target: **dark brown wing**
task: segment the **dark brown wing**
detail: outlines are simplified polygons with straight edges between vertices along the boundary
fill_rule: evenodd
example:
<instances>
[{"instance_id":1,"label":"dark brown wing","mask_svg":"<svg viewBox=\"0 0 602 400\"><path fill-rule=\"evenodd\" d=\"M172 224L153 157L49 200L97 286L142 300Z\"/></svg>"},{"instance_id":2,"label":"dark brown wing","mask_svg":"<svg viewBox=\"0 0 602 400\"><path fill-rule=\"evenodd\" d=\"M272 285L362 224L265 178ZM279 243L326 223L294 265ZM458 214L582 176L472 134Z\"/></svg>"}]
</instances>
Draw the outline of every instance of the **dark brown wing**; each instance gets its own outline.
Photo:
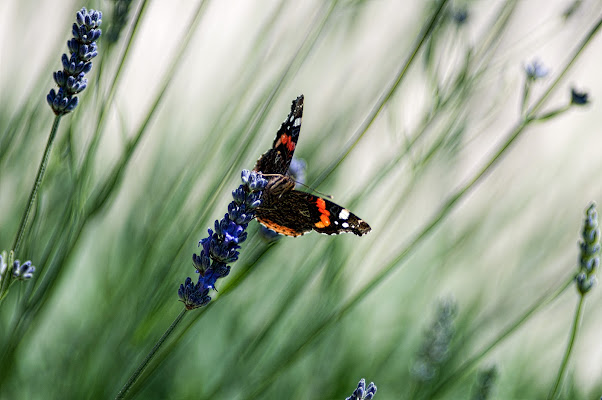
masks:
<instances>
[{"instance_id":1,"label":"dark brown wing","mask_svg":"<svg viewBox=\"0 0 602 400\"><path fill-rule=\"evenodd\" d=\"M262 155L258 160L253 170L266 174L276 174L285 175L288 171L299 136L302 120L304 95L300 95L297 99L292 102L290 113L277 132L272 148Z\"/></svg>"},{"instance_id":2,"label":"dark brown wing","mask_svg":"<svg viewBox=\"0 0 602 400\"><path fill-rule=\"evenodd\" d=\"M301 191L291 190L275 196L265 196L262 204L257 211L257 220L265 226L281 234L292 236L299 236L311 230L326 234L337 234L345 232L351 232L360 236L369 232L371 228L367 223L346 209L328 200Z\"/></svg>"}]
</instances>

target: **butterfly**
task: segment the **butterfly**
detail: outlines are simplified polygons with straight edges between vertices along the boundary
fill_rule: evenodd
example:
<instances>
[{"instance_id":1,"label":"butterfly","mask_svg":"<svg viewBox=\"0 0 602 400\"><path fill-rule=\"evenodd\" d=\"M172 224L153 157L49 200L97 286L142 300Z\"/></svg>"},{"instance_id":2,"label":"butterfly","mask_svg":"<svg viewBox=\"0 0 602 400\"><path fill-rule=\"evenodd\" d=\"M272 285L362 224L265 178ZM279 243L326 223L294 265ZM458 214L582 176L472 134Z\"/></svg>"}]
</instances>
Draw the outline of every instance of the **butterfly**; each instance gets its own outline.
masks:
<instances>
[{"instance_id":1,"label":"butterfly","mask_svg":"<svg viewBox=\"0 0 602 400\"><path fill-rule=\"evenodd\" d=\"M372 231L370 226L364 221L348 210L324 198L295 189L295 181L289 176L289 169L299 137L302 119L304 97L302 95L292 102L290 113L278 131L272 147L259 158L253 170L259 172L269 181L262 194L262 202L256 211L256 218L264 226L280 234L291 236L299 236L312 230L326 234L337 234L345 232L351 232L360 236Z\"/></svg>"}]
</instances>

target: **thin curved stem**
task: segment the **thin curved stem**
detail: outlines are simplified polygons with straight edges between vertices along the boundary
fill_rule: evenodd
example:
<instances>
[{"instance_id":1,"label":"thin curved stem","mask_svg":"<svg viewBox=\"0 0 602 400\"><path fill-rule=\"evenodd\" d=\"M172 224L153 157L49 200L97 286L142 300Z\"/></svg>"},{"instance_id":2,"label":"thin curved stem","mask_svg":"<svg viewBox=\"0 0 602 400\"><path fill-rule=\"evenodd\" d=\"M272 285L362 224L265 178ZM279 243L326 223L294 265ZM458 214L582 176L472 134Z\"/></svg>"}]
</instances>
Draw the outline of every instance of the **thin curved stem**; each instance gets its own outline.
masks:
<instances>
[{"instance_id":1,"label":"thin curved stem","mask_svg":"<svg viewBox=\"0 0 602 400\"><path fill-rule=\"evenodd\" d=\"M584 37L577 47L574 53L570 55L569 60L566 65L561 71L554 81L527 112L525 118L527 121L535 117L537 113L544 105L547 99L556 88L559 83L565 76L589 43L598 32L602 25L602 17L599 17L596 23Z\"/></svg>"},{"instance_id":2,"label":"thin curved stem","mask_svg":"<svg viewBox=\"0 0 602 400\"><path fill-rule=\"evenodd\" d=\"M403 265L406 260L418 247L450 214L457 204L473 191L480 182L492 172L494 167L502 160L512 146L533 120L534 116L543 106L546 100L558 86L560 82L598 31L602 25L602 16L580 43L570 57L558 76L527 112L525 117L520 119L507 135L504 140L477 171L474 175L453 192L441 206L439 210L425 225L378 274L367 283L344 304L325 318L313 330L288 357L278 370L270 371L267 378L263 379L261 383L255 386L247 398L253 398L272 382L302 355L304 350L328 328L339 321L346 315L370 293Z\"/></svg>"},{"instance_id":3,"label":"thin curved stem","mask_svg":"<svg viewBox=\"0 0 602 400\"><path fill-rule=\"evenodd\" d=\"M128 391L134 383L135 383L146 367L161 347L165 341L173 332L177 326L182 320L188 309L184 308L165 332L149 353L141 363L130 377L126 383L115 397L116 400L125 398Z\"/></svg>"},{"instance_id":4,"label":"thin curved stem","mask_svg":"<svg viewBox=\"0 0 602 400\"><path fill-rule=\"evenodd\" d=\"M582 316L585 297L583 294L581 294L577 307L574 318L570 339L560 366L554 386L547 400L554 400L557 396L570 356L572 352L577 335L580 325Z\"/></svg>"},{"instance_id":5,"label":"thin curved stem","mask_svg":"<svg viewBox=\"0 0 602 400\"><path fill-rule=\"evenodd\" d=\"M72 228L69 237L73 238L63 243L69 248L60 249L62 261L73 255L79 241L82 237L80 234L91 220L107 203L123 178L123 174L130 161L133 153L140 142L152 117L155 113L166 90L173 78L175 69L174 65L182 65L177 62L181 57L192 36L192 28L197 26L206 7L206 1L201 1L196 12L193 16L184 36L180 41L180 47L173 59L175 60L166 75L164 85L157 95L155 101L148 112L146 119L133 137L128 142L125 153L117 164L113 168L104 182L98 185L100 189L88 199L85 200L85 207L78 218L82 219L76 226ZM45 303L45 291L52 286L62 270L63 262L53 262L50 270L46 273L44 282L36 291L33 296L43 302L30 300L27 304L15 325L15 337L20 337L35 324L36 319L40 316ZM5 361L14 358L19 346L23 344L23 341L13 343L0 357L0 361L7 365L11 365ZM4 379L8 379L8 375L0 373L0 387Z\"/></svg>"},{"instance_id":6,"label":"thin curved stem","mask_svg":"<svg viewBox=\"0 0 602 400\"><path fill-rule=\"evenodd\" d=\"M56 135L61 117L60 115L57 115L54 120L48 139L45 150L40 163L35 181L29 196L28 203L21 219L20 225L14 240L10 256L8 270L0 288L0 303L5 297L12 281L12 266L14 257L17 256L26 230L27 224L31 211L33 208L38 191L44 176L49 159L50 154Z\"/></svg>"},{"instance_id":7,"label":"thin curved stem","mask_svg":"<svg viewBox=\"0 0 602 400\"><path fill-rule=\"evenodd\" d=\"M341 153L322 173L312 184L311 187L316 187L326 179L348 155L362 138L372 125L380 113L388 102L393 96L399 87L408 70L415 60L419 52L430 37L443 12L445 6L448 0L441 0L438 5L437 9L432 13L430 19L423 30L410 54L398 71L398 72L388 88L383 93L361 125L350 139Z\"/></svg>"},{"instance_id":8,"label":"thin curved stem","mask_svg":"<svg viewBox=\"0 0 602 400\"><path fill-rule=\"evenodd\" d=\"M54 120L48 139L45 151L44 152L32 190L31 190L27 206L21 220L21 222L13 244L12 250L17 254L23 239L28 219L34 203L37 193L42 182L49 158L61 117L60 115L57 115Z\"/></svg>"},{"instance_id":9,"label":"thin curved stem","mask_svg":"<svg viewBox=\"0 0 602 400\"><path fill-rule=\"evenodd\" d=\"M574 282L574 276L572 276L551 295L546 295L534 302L532 306L520 316L484 348L461 365L458 369L453 372L438 385L430 394L433 398L451 383L456 382L460 378L473 369L488 353L522 326L538 311L556 299L570 287Z\"/></svg>"},{"instance_id":10,"label":"thin curved stem","mask_svg":"<svg viewBox=\"0 0 602 400\"><path fill-rule=\"evenodd\" d=\"M93 153L97 147L101 137L101 133L104 128L106 121L107 111L112 104L118 85L121 81L122 73L124 69L125 63L133 47L133 42L137 34L142 23L143 17L147 8L148 0L143 0L134 18L134 24L125 41L125 45L123 53L119 59L119 64L111 82L109 92L105 100L101 102L99 114L99 119L93 136L83 161L82 166L78 172L80 176L87 171L93 160Z\"/></svg>"},{"instance_id":11,"label":"thin curved stem","mask_svg":"<svg viewBox=\"0 0 602 400\"><path fill-rule=\"evenodd\" d=\"M92 216L100 210L114 192L114 189L119 186L124 177L124 172L129 164L132 160L132 155L147 132L147 128L155 116L160 104L165 100L165 94L170 87L173 79L177 76L176 71L181 66L181 62L173 61L165 74L165 78L156 96L154 101L147 112L146 117L134 135L127 142L122 156L118 163L114 166L111 172L106 178L99 191L90 201L89 216ZM196 11L191 19L185 34L179 41L179 45L172 60L181 60L185 51L187 50L196 28L200 22L204 12L207 8L208 1L199 1Z\"/></svg>"}]
</instances>

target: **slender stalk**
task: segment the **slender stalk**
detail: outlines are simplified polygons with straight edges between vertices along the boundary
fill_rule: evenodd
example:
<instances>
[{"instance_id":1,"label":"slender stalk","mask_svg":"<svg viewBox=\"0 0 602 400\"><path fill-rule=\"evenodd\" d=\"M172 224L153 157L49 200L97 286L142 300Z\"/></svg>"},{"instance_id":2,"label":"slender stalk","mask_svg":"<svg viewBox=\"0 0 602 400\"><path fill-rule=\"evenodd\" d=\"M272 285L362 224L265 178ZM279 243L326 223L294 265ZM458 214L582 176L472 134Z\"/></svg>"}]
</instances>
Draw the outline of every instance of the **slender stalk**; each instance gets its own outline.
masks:
<instances>
[{"instance_id":1,"label":"slender stalk","mask_svg":"<svg viewBox=\"0 0 602 400\"><path fill-rule=\"evenodd\" d=\"M14 257L17 256L24 236L29 216L33 207L40 186L44 176L49 159L50 154L56 135L61 117L60 115L57 115L54 120L48 139L44 153L38 169L37 175L34 184L30 193L27 205L22 217L19 228L15 237L12 249L9 256L8 270L4 278L0 287L0 302L5 298L13 278L12 269Z\"/></svg>"},{"instance_id":2,"label":"slender stalk","mask_svg":"<svg viewBox=\"0 0 602 400\"><path fill-rule=\"evenodd\" d=\"M52 70L56 64L55 54L60 54L65 42L57 42L53 51L47 51L47 60L43 63L44 67L40 68L35 81L30 87L29 92L23 96L23 101L14 109L17 110L9 120L4 130L0 135L0 164L10 152L11 146L16 143L13 142L19 135L18 130L27 127L20 133L26 137L36 132L30 128L33 120L39 115L40 111L48 106L45 101L39 101L39 88L46 85L48 81L47 71ZM15 101L7 98L0 98L0 104L6 105L11 104ZM76 4L81 3L76 0L72 0L68 9L77 9ZM5 87L2 89L3 94L14 93ZM60 5L65 6L67 2L62 2ZM60 24L60 22L55 20L54 24Z\"/></svg>"},{"instance_id":3,"label":"slender stalk","mask_svg":"<svg viewBox=\"0 0 602 400\"><path fill-rule=\"evenodd\" d=\"M356 131L351 139L349 140L340 154L324 171L316 180L312 182L312 187L316 187L326 179L331 174L353 149L369 129L380 113L388 102L393 96L399 87L408 70L415 60L418 54L432 33L443 12L445 6L448 0L441 0L438 5L437 9L431 14L431 18L425 26L409 56L402 65L388 88L383 93L361 125Z\"/></svg>"},{"instance_id":4,"label":"slender stalk","mask_svg":"<svg viewBox=\"0 0 602 400\"><path fill-rule=\"evenodd\" d=\"M142 362L137 368L116 396L115 399L124 399L128 391L131 387L136 381L168 337L171 335L177 326L182 320L188 309L184 308L165 332L149 353Z\"/></svg>"},{"instance_id":5,"label":"slender stalk","mask_svg":"<svg viewBox=\"0 0 602 400\"><path fill-rule=\"evenodd\" d=\"M55 139L61 117L62 116L57 115L54 120L48 139L46 147L38 171L37 176L30 194L27 206L21 220L20 226L14 241L12 249L16 255L17 254L21 245L29 216L36 198L37 193L42 182L49 158L50 152Z\"/></svg>"},{"instance_id":6,"label":"slender stalk","mask_svg":"<svg viewBox=\"0 0 602 400\"><path fill-rule=\"evenodd\" d=\"M270 246L264 246L258 245L256 240L252 242L248 238L247 242L249 249L259 250L244 259L249 259L244 266L240 266L236 267L239 271L236 275L227 280L220 288L218 299L224 298L232 294L237 287L244 281L246 276L253 272L253 266L257 264L262 257L269 253L268 250ZM215 298L207 306L197 309L192 319L179 330L175 338L166 345L166 349L157 356L157 360L154 364L155 368L162 363L168 357L173 356L173 352L171 351L181 338L185 336L195 323L199 322L202 317L217 303ZM150 371L139 380L139 385L141 385L154 374ZM210 394L203 397L206 398L212 398L215 394ZM217 388L221 387L220 381L213 386Z\"/></svg>"},{"instance_id":7,"label":"slender stalk","mask_svg":"<svg viewBox=\"0 0 602 400\"><path fill-rule=\"evenodd\" d=\"M34 325L37 318L42 315L41 311L46 303L46 293L52 286L61 272L66 260L73 255L82 237L81 233L94 216L105 206L118 187L123 178L123 174L138 144L141 140L151 119L155 114L169 84L175 75L175 68L181 64L176 61L181 59L184 51L188 45L193 34L193 27L197 27L206 5L207 1L201 1L196 12L192 18L185 35L180 41L180 46L174 57L174 61L166 74L166 78L162 88L156 96L155 101L148 112L146 119L133 137L128 141L125 153L111 171L103 182L97 186L101 188L88 199L85 199L85 206L78 217L78 224L69 230L69 239L64 242L63 248L55 250L55 254L60 254L59 259L52 262L49 270L44 277L44 281L38 288L26 305L14 326L14 333L10 336L21 337ZM14 358L19 346L24 345L24 341L18 341L10 344L8 348L1 357L0 370L3 365L11 365L9 361ZM0 374L0 388L4 380L8 379L8 373ZM78 199L74 199L68 207L78 209L75 205Z\"/></svg>"},{"instance_id":8,"label":"slender stalk","mask_svg":"<svg viewBox=\"0 0 602 400\"><path fill-rule=\"evenodd\" d=\"M480 351L465 362L440 383L430 394L433 399L434 397L450 384L456 382L463 376L473 370L487 354L499 344L516 331L528 321L532 315L556 299L570 287L574 282L574 276L572 276L551 295L546 295L534 302L534 304L511 324L486 346Z\"/></svg>"},{"instance_id":9,"label":"slender stalk","mask_svg":"<svg viewBox=\"0 0 602 400\"><path fill-rule=\"evenodd\" d=\"M533 118L536 114L543 106L548 98L576 61L581 53L582 53L589 43L598 32L602 25L602 17L599 17L596 23L584 37L577 47L574 53L569 56L569 60L566 65L561 71L554 81L547 89L544 93L527 112L525 118L526 120Z\"/></svg>"},{"instance_id":10,"label":"slender stalk","mask_svg":"<svg viewBox=\"0 0 602 400\"><path fill-rule=\"evenodd\" d=\"M345 304L318 323L313 330L288 357L286 361L279 365L279 369L268 372L262 382L254 386L247 398L254 398L259 394L302 355L304 350L328 328L339 321L362 300L402 265L406 260L418 247L449 215L456 205L475 189L478 184L491 173L493 169L503 158L532 121L536 114L544 105L548 97L552 94L579 56L602 26L602 16L592 28L569 57L568 61L557 77L526 113L525 117L520 119L507 135L505 139L475 174L451 194L438 211L422 229L380 272L349 299ZM328 175L323 175L324 179Z\"/></svg>"},{"instance_id":11,"label":"slender stalk","mask_svg":"<svg viewBox=\"0 0 602 400\"><path fill-rule=\"evenodd\" d=\"M14 252L11 250L8 255L7 267L7 271L5 271L5 279L4 277L2 283L0 286L0 302L7 296L9 286L12 281L12 270L14 259Z\"/></svg>"},{"instance_id":12,"label":"slender stalk","mask_svg":"<svg viewBox=\"0 0 602 400\"><path fill-rule=\"evenodd\" d=\"M558 372L554 386L548 398L550 400L554 400L557 396L570 356L571 355L576 338L580 325L582 316L585 297L582 293L581 295L576 310L571 333L570 339Z\"/></svg>"},{"instance_id":13,"label":"slender stalk","mask_svg":"<svg viewBox=\"0 0 602 400\"><path fill-rule=\"evenodd\" d=\"M134 24L125 41L125 46L123 50L123 54L119 57L119 64L111 82L109 92L106 98L100 104L99 119L91 142L83 159L82 166L78 172L79 176L86 172L93 160L93 153L97 147L102 135L102 131L105 125L107 113L106 112L112 104L118 85L121 81L122 74L126 61L133 47L133 43L136 36L142 23L143 17L147 8L148 0L143 0L134 18Z\"/></svg>"},{"instance_id":14,"label":"slender stalk","mask_svg":"<svg viewBox=\"0 0 602 400\"><path fill-rule=\"evenodd\" d=\"M144 120L135 134L128 141L125 146L124 152L120 160L114 167L101 186L100 190L95 194L90 207L89 216L93 216L108 200L113 193L115 193L114 189L118 187L124 177L124 172L126 168L132 160L132 156L138 145L146 133L148 132L147 127L155 116L159 106L166 98L165 94L171 86L172 81L177 75L177 70L182 64L176 61L182 59L195 32L207 7L208 1L199 1L196 11L191 18L187 31L180 40L179 45L173 57L174 62L170 64L161 87L148 111Z\"/></svg>"}]
</instances>

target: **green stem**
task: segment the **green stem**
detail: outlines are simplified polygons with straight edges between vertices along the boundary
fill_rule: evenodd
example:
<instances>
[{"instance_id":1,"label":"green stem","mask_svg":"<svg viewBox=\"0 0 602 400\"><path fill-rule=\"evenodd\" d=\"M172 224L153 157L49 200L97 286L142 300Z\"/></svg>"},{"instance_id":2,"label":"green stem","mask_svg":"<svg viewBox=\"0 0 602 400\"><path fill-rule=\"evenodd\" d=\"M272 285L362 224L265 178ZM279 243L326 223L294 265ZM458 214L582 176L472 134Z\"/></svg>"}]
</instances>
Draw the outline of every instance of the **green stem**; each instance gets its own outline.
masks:
<instances>
[{"instance_id":1,"label":"green stem","mask_svg":"<svg viewBox=\"0 0 602 400\"><path fill-rule=\"evenodd\" d=\"M601 17L573 52L560 74L527 112L525 118L521 118L513 129L509 132L504 141L472 178L468 180L451 194L438 211L414 238L407 244L402 249L387 265L359 290L342 306L334 311L321 322L319 322L313 330L292 353L288 355L288 359L277 370L269 371L268 376L255 386L247 398L255 398L260 393L301 356L304 350L328 328L339 321L346 315L370 293L403 265L406 260L417 248L449 215L456 205L475 189L478 184L485 178L502 159L531 122L533 117L543 106L547 98L552 94L568 71L602 25ZM566 289L568 282L562 290Z\"/></svg>"},{"instance_id":2,"label":"green stem","mask_svg":"<svg viewBox=\"0 0 602 400\"><path fill-rule=\"evenodd\" d=\"M169 327L142 362L130 377L129 379L116 396L115 399L123 399L131 387L136 381L168 337L172 334L174 330L181 321L186 313L187 309L184 308Z\"/></svg>"},{"instance_id":3,"label":"green stem","mask_svg":"<svg viewBox=\"0 0 602 400\"><path fill-rule=\"evenodd\" d=\"M14 252L11 250L8 254L8 259L4 261L7 263L7 268L2 277L2 283L0 286L0 302L6 297L9 288L12 281L13 270Z\"/></svg>"},{"instance_id":4,"label":"green stem","mask_svg":"<svg viewBox=\"0 0 602 400\"><path fill-rule=\"evenodd\" d=\"M50 153L58 128L61 116L57 115L54 120L43 157L42 157L35 182L30 194L27 207L22 217L19 229L15 238L12 249L17 255L22 241L29 216L36 198L36 196L44 176L45 171L48 163Z\"/></svg>"},{"instance_id":5,"label":"green stem","mask_svg":"<svg viewBox=\"0 0 602 400\"><path fill-rule=\"evenodd\" d=\"M141 140L152 117L155 113L166 90L175 75L175 70L173 64L166 75L164 86L160 91L144 122L132 139L128 142L125 153L103 182L97 185L101 188L91 197L85 200L85 205L77 205L78 199L74 199L67 208L78 210L77 225L69 230L69 238L63 242L63 247L53 251L60 255L59 260L55 259L51 264L52 269L44 276L45 280L38 288L19 316L14 329L16 337L22 337L35 323L40 316L48 298L46 294L59 277L65 262L58 262L66 260L73 255L77 248L78 241L82 238L81 233L87 225L109 200L123 178L123 174L137 145ZM178 43L182 42L176 56L173 56L174 64L181 65L176 61L180 59L193 34L193 27L197 26L207 1L201 1L188 27L184 36ZM10 360L14 359L19 346L26 344L22 341L10 342L8 348L0 358L0 366L10 365ZM4 380L8 380L8 374L0 373L0 386L1 387ZM1 373L5 371L0 368ZM37 297L38 301L34 301Z\"/></svg>"},{"instance_id":6,"label":"green stem","mask_svg":"<svg viewBox=\"0 0 602 400\"><path fill-rule=\"evenodd\" d=\"M591 29L584 37L577 47L573 54L569 55L569 60L561 72L540 98L538 100L526 113L525 119L532 119L545 103L547 99L552 93L560 82L568 72L589 43L597 33L602 25L602 17L600 17Z\"/></svg>"},{"instance_id":7,"label":"green stem","mask_svg":"<svg viewBox=\"0 0 602 400\"><path fill-rule=\"evenodd\" d=\"M433 398L450 384L456 382L480 363L489 352L527 322L530 318L534 314L545 306L549 304L557 298L569 288L574 282L574 276L572 276L555 292L551 295L545 295L539 299L524 313L520 316L507 328L502 332L492 341L480 351L465 362L440 383L431 393L431 397Z\"/></svg>"},{"instance_id":8,"label":"green stem","mask_svg":"<svg viewBox=\"0 0 602 400\"><path fill-rule=\"evenodd\" d=\"M371 127L373 123L397 90L410 67L413 63L423 46L430 37L443 12L444 8L448 0L441 0L438 5L437 9L432 13L430 19L425 26L412 51L400 68L391 84L384 92L374 106L369 114L350 140L346 144L344 149L316 180L312 182L312 187L316 187L326 179L348 155Z\"/></svg>"},{"instance_id":9,"label":"green stem","mask_svg":"<svg viewBox=\"0 0 602 400\"><path fill-rule=\"evenodd\" d=\"M527 109L528 107L528 103L530 92L530 88L532 81L528 78L527 78L524 85L523 90L523 94L520 109L520 115L524 117Z\"/></svg>"},{"instance_id":10,"label":"green stem","mask_svg":"<svg viewBox=\"0 0 602 400\"><path fill-rule=\"evenodd\" d=\"M119 63L111 84L108 95L101 103L99 115L99 120L91 142L82 163L82 168L78 171L79 177L89 169L90 165L93 161L93 154L96 149L101 138L101 134L106 122L107 111L112 104L118 85L121 81L122 73L124 69L125 63L133 47L133 42L142 23L142 18L145 14L148 2L147 0L143 0L134 19L134 24L125 41L126 44L124 48L123 53L119 59Z\"/></svg>"},{"instance_id":11,"label":"green stem","mask_svg":"<svg viewBox=\"0 0 602 400\"><path fill-rule=\"evenodd\" d=\"M91 205L87 215L92 216L101 209L104 205L115 192L115 188L119 186L124 177L124 172L131 161L134 152L144 136L148 132L147 127L155 116L159 106L166 98L165 94L171 86L171 82L177 75L177 70L182 64L175 61L170 66L165 75L165 79L148 112L146 113L146 117L137 131L133 136L126 144L123 155L107 177L97 193L90 201ZM186 32L179 42L179 46L173 59L176 60L181 60L188 47L198 25L207 7L208 1L201 1L191 19Z\"/></svg>"},{"instance_id":12,"label":"green stem","mask_svg":"<svg viewBox=\"0 0 602 400\"><path fill-rule=\"evenodd\" d=\"M56 135L61 117L60 115L57 115L54 120L43 156L39 166L35 182L29 196L28 203L21 220L19 228L15 237L12 249L10 253L8 267L4 278L0 287L0 302L5 298L9 288L13 279L13 275L12 270L14 257L17 256L24 236L28 220L32 209L48 163L50 154Z\"/></svg>"},{"instance_id":13,"label":"green stem","mask_svg":"<svg viewBox=\"0 0 602 400\"><path fill-rule=\"evenodd\" d=\"M559 369L553 389L549 395L548 400L554 400L557 396L570 356L576 339L580 324L582 316L585 297L582 293L576 310L569 342Z\"/></svg>"}]
</instances>

